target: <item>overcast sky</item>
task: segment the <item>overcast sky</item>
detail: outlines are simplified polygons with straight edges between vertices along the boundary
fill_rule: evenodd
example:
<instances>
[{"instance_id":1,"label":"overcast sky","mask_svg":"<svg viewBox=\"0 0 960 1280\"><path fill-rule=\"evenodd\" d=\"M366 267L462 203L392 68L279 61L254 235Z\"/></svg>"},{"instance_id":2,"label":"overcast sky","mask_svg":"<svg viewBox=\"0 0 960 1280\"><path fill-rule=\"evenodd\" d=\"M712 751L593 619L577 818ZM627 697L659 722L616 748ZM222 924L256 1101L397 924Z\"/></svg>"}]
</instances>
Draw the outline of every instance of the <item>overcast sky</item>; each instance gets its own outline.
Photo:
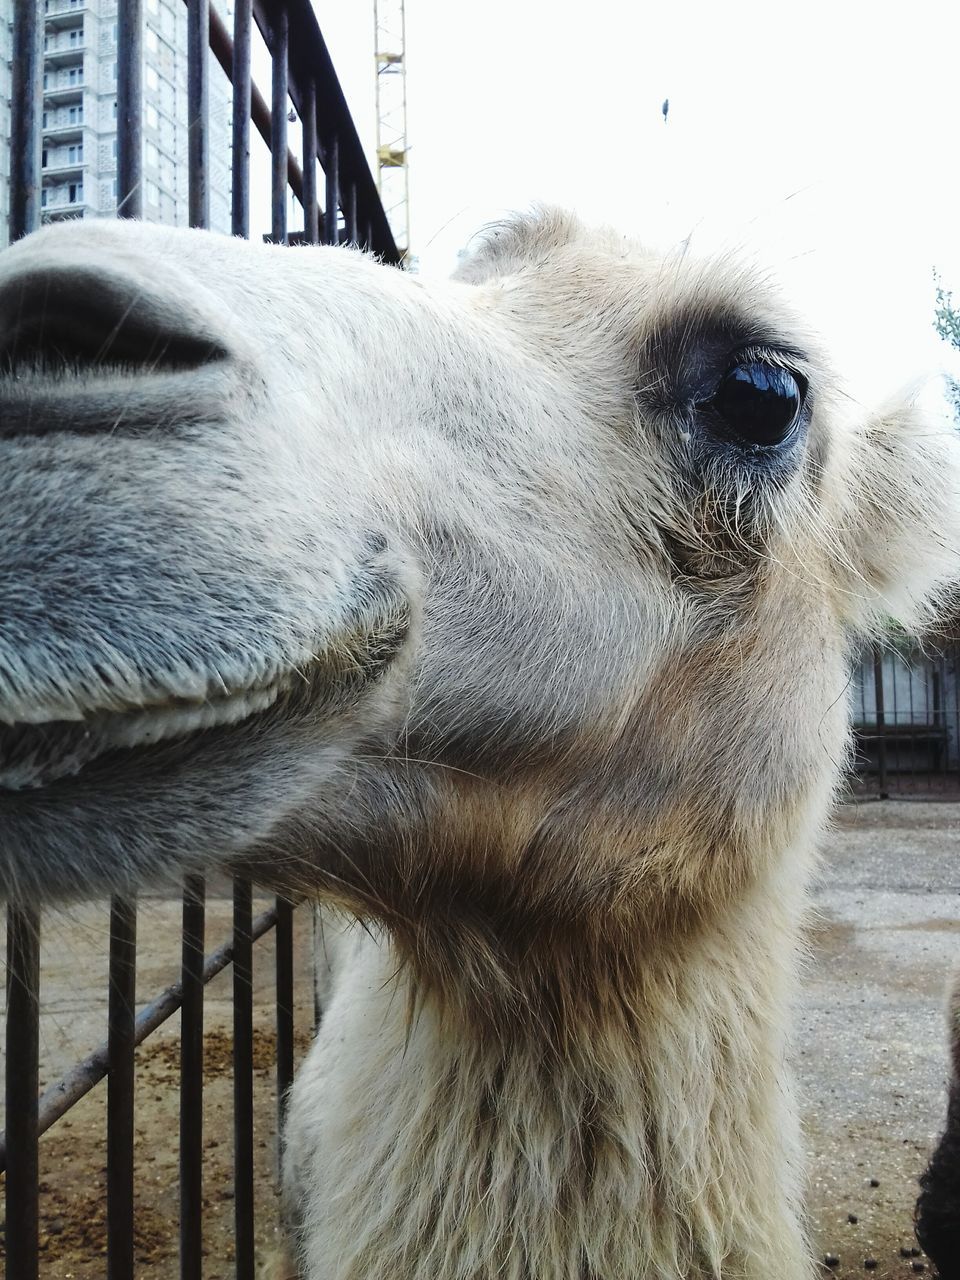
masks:
<instances>
[{"instance_id":1,"label":"overcast sky","mask_svg":"<svg viewBox=\"0 0 960 1280\"><path fill-rule=\"evenodd\" d=\"M960 167L957 163L956 66L960 42L960 4L917 0L898 8L838 0L755 6L665 0L658 5L598 0L572 5L490 0L478 7L448 0L406 0L412 244L425 274L449 272L457 251L485 221L538 200L571 206L588 219L609 222L653 244L670 246L692 232L694 250L732 249L773 270L808 317L829 338L856 394L875 397L943 361L945 350L932 330L933 266L960 292ZM361 136L374 152L373 3L314 3ZM664 97L671 102L666 124L660 111Z\"/></svg>"}]
</instances>

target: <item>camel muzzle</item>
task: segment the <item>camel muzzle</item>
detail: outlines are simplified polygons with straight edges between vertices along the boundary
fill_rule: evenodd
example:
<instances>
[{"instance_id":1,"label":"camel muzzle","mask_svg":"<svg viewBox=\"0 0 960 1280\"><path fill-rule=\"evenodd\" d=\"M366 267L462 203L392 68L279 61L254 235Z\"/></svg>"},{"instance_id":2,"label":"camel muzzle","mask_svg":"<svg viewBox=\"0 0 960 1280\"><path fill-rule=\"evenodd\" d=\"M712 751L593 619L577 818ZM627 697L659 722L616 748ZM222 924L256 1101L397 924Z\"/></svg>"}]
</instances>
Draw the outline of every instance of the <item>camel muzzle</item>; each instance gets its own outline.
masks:
<instances>
[{"instance_id":1,"label":"camel muzzle","mask_svg":"<svg viewBox=\"0 0 960 1280\"><path fill-rule=\"evenodd\" d=\"M54 259L29 264L0 282L0 438L65 431L84 432L145 429L218 420L230 380L230 354L223 344L213 340L187 304L156 286L145 287L114 264L76 265Z\"/></svg>"}]
</instances>

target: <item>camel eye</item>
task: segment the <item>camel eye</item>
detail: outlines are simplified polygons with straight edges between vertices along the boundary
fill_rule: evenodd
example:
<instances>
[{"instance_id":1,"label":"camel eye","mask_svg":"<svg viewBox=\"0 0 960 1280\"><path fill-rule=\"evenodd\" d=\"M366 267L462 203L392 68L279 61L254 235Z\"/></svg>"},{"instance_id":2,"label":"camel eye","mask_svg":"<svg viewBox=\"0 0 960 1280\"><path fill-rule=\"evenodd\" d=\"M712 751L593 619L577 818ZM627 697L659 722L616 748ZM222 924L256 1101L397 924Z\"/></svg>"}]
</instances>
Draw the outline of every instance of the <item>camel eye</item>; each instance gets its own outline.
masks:
<instances>
[{"instance_id":1,"label":"camel eye","mask_svg":"<svg viewBox=\"0 0 960 1280\"><path fill-rule=\"evenodd\" d=\"M717 389L707 404L721 420L723 432L748 445L771 447L784 443L792 434L799 420L804 402L806 383L801 377L780 366L767 361L744 359L732 365L724 374Z\"/></svg>"}]
</instances>

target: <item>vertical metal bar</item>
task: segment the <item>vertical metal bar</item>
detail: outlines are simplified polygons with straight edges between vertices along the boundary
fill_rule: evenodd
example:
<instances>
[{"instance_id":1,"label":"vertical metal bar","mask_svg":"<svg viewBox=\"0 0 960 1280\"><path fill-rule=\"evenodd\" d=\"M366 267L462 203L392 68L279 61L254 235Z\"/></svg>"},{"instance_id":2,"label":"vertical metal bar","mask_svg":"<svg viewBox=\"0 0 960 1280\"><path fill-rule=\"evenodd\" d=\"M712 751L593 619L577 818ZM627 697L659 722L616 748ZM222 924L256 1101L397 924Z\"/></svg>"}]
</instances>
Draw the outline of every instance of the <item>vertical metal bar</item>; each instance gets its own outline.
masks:
<instances>
[{"instance_id":1,"label":"vertical metal bar","mask_svg":"<svg viewBox=\"0 0 960 1280\"><path fill-rule=\"evenodd\" d=\"M117 67L117 213L119 217L138 218L142 216L143 203L142 182L142 153L143 0L119 0L118 8Z\"/></svg>"},{"instance_id":2,"label":"vertical metal bar","mask_svg":"<svg viewBox=\"0 0 960 1280\"><path fill-rule=\"evenodd\" d=\"M10 162L10 240L14 241L39 228L41 220L41 121L43 82L43 6L24 0L13 7Z\"/></svg>"},{"instance_id":3,"label":"vertical metal bar","mask_svg":"<svg viewBox=\"0 0 960 1280\"><path fill-rule=\"evenodd\" d=\"M188 201L189 223L190 227L207 227L209 223L209 54L208 50L209 30L209 0L188 0L188 68L187 85L188 107L187 113L188 131Z\"/></svg>"},{"instance_id":4,"label":"vertical metal bar","mask_svg":"<svg viewBox=\"0 0 960 1280\"><path fill-rule=\"evenodd\" d=\"M277 1036L277 1091L279 1131L282 1137L287 1095L293 1079L293 1052L294 1030L293 1005L293 911L291 904L278 897L277 902L276 949L276 1014Z\"/></svg>"},{"instance_id":5,"label":"vertical metal bar","mask_svg":"<svg viewBox=\"0 0 960 1280\"><path fill-rule=\"evenodd\" d=\"M287 237L287 155L288 151L287 132L288 89L289 22L286 6L281 4L277 9L271 52L272 62L272 113L271 136L272 180L272 240L278 244L285 244Z\"/></svg>"},{"instance_id":6,"label":"vertical metal bar","mask_svg":"<svg viewBox=\"0 0 960 1280\"><path fill-rule=\"evenodd\" d=\"M885 721L882 655L880 645L873 645L873 662L875 697L875 715L877 730L878 766L878 786L880 799L888 799L887 782L887 763L886 742L884 734Z\"/></svg>"},{"instance_id":7,"label":"vertical metal bar","mask_svg":"<svg viewBox=\"0 0 960 1280\"><path fill-rule=\"evenodd\" d=\"M317 158L318 152L317 129L316 81L310 76L304 88L302 106L303 152L303 197L305 242L312 244L319 243L319 213L317 183Z\"/></svg>"},{"instance_id":8,"label":"vertical metal bar","mask_svg":"<svg viewBox=\"0 0 960 1280\"><path fill-rule=\"evenodd\" d=\"M339 190L339 146L338 139L335 134L326 144L324 165L325 175L325 212L323 238L326 244L334 245L338 243L338 215L340 195Z\"/></svg>"},{"instance_id":9,"label":"vertical metal bar","mask_svg":"<svg viewBox=\"0 0 960 1280\"><path fill-rule=\"evenodd\" d=\"M347 240L351 244L356 245L358 241L357 192L355 183L351 182L347 186L345 194L346 198L344 210Z\"/></svg>"},{"instance_id":10,"label":"vertical metal bar","mask_svg":"<svg viewBox=\"0 0 960 1280\"><path fill-rule=\"evenodd\" d=\"M231 216L232 234L249 239L250 178L249 174L252 83L251 60L252 0L235 0L232 76L233 92Z\"/></svg>"},{"instance_id":11,"label":"vertical metal bar","mask_svg":"<svg viewBox=\"0 0 960 1280\"><path fill-rule=\"evenodd\" d=\"M233 994L234 1028L233 1062L234 1078L234 1187L236 1280L254 1280L255 1269L254 1246L253 1085L252 927L252 898L250 882L239 879L234 882L233 913Z\"/></svg>"},{"instance_id":12,"label":"vertical metal bar","mask_svg":"<svg viewBox=\"0 0 960 1280\"><path fill-rule=\"evenodd\" d=\"M13 1280L37 1280L39 1272L38 1253L38 1108L39 1080L39 913L33 908L9 908L7 919L7 967L6 1068L6 1159L5 1188L6 1230L6 1274Z\"/></svg>"},{"instance_id":13,"label":"vertical metal bar","mask_svg":"<svg viewBox=\"0 0 960 1280\"><path fill-rule=\"evenodd\" d=\"M900 715L898 707L897 652L893 651L890 656L889 664L891 676L891 689L893 705L892 713L886 709L886 715L890 723L895 727L900 725ZM903 773L902 756L902 743L900 737L895 733L892 742L892 752L888 752L887 759L887 773L893 772L898 775ZM892 771L890 757L892 753L893 759Z\"/></svg>"},{"instance_id":14,"label":"vertical metal bar","mask_svg":"<svg viewBox=\"0 0 960 1280\"><path fill-rule=\"evenodd\" d=\"M909 742L910 746L910 772L915 775L920 771L920 756L915 717L914 696L915 659L917 655L911 653L910 660L906 663L908 698L908 713L910 728Z\"/></svg>"},{"instance_id":15,"label":"vertical metal bar","mask_svg":"<svg viewBox=\"0 0 960 1280\"><path fill-rule=\"evenodd\" d=\"M185 878L183 902L181 1051L180 1180L180 1280L202 1280L202 1210L203 962L205 914L204 910L205 888L202 877L191 875Z\"/></svg>"},{"instance_id":16,"label":"vertical metal bar","mask_svg":"<svg viewBox=\"0 0 960 1280\"><path fill-rule=\"evenodd\" d=\"M108 1280L134 1280L134 1080L136 977L136 937L137 923L135 899L114 897L111 903L108 1018L107 1193Z\"/></svg>"},{"instance_id":17,"label":"vertical metal bar","mask_svg":"<svg viewBox=\"0 0 960 1280\"><path fill-rule=\"evenodd\" d=\"M312 948L313 962L312 973L313 983L313 1029L314 1035L318 1031L322 1018L322 1011L318 983L321 964L325 963L326 958L323 946L323 934L319 908L313 906L312 911Z\"/></svg>"}]
</instances>

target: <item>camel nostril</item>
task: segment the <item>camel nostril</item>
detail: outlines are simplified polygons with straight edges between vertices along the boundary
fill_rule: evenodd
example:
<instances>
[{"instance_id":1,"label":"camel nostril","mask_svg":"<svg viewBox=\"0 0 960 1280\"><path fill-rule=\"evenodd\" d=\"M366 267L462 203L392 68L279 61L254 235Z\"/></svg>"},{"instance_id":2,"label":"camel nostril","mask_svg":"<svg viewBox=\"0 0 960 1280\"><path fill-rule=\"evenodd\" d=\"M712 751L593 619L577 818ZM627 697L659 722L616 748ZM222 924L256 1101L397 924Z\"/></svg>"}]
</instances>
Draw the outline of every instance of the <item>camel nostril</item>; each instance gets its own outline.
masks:
<instances>
[{"instance_id":1,"label":"camel nostril","mask_svg":"<svg viewBox=\"0 0 960 1280\"><path fill-rule=\"evenodd\" d=\"M224 358L227 352L206 334L197 333L174 302L146 291L112 273L60 266L28 272L7 281L0 290L0 378L88 373L102 367L113 370L119 367L138 372L190 370Z\"/></svg>"}]
</instances>

